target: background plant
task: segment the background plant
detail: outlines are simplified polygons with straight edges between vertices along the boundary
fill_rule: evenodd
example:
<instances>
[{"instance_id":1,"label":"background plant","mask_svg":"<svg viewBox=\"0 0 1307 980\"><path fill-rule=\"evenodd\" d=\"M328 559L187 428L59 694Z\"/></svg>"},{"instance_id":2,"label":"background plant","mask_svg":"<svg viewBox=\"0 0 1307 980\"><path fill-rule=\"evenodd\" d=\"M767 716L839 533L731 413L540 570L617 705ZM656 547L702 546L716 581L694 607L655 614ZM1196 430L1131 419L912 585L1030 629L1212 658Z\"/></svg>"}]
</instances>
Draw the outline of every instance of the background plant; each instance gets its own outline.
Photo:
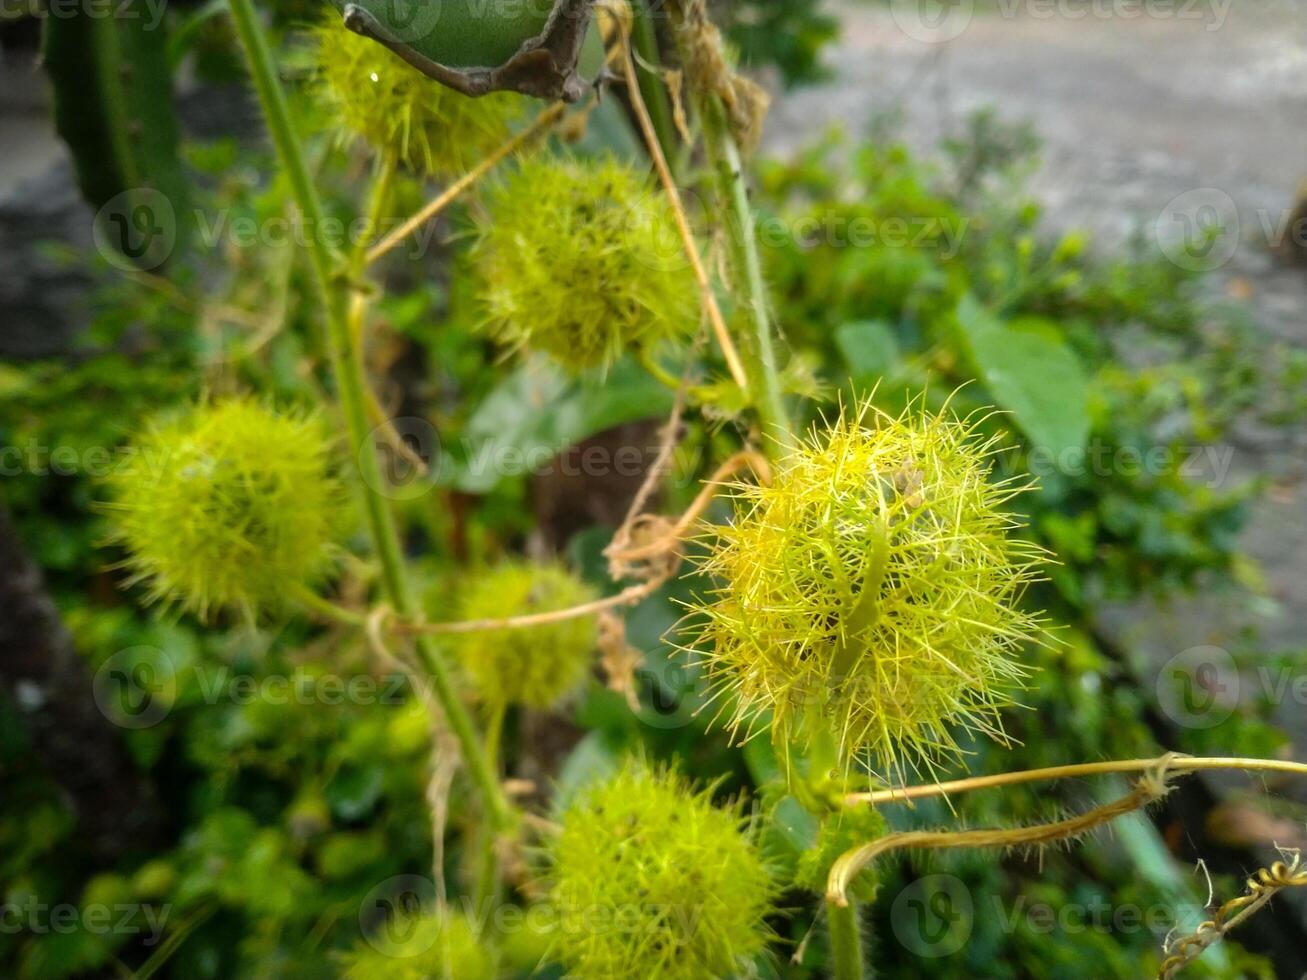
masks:
<instances>
[{"instance_id":1,"label":"background plant","mask_svg":"<svg viewBox=\"0 0 1307 980\"><path fill-rule=\"evenodd\" d=\"M6 807L5 896L77 903L153 902L173 907L165 950L87 931L0 936L0 948L21 976L67 976L121 961L187 976L333 974L369 951L358 910L380 881L432 867L428 711L403 670L379 661L359 624L326 625L297 613L251 634L234 621L203 630L188 619L158 620L120 597L91 544L104 531L91 472L25 473L6 481L6 497L64 605L65 618L94 667L140 646L167 651L179 679L158 725L120 733L136 761L166 790L170 843L120 855L95 876L75 854L76 825L47 774L25 759L26 737L13 712L4 728ZM1077 239L1041 243L1033 208L1013 204L1004 179L1021 164L982 122L938 169L883 140L862 149L827 143L796 163L762 167L761 261L776 298L774 316L794 364L783 384L810 392L815 381L896 410L914 393L933 410L963 380L957 411L994 403L1013 412L987 421L1017 473L1042 451L1100 439L1110 446L1165 447L1220 440L1249 408L1246 383L1253 380L1282 419L1290 399L1267 368L1279 359L1250 343L1237 321L1199 335L1191 286L1163 261L1091 259ZM617 425L666 416L676 395L631 359L575 376L529 358L507 365L476 331L465 237L442 235L427 253L391 255L382 270L387 292L368 295L366 369L387 415L425 418L447 448L428 492L396 504L408 570L417 590L541 543L542 480L477 464L482 450L506 447L552 455ZM263 392L283 405L320 405L332 388L311 275L292 250L224 247L167 270L173 286L149 277L109 281L81 364L27 364L4 371L6 444L116 446L139 433L162 406L186 407L201 393ZM1096 622L1105 600L1251 579L1232 544L1243 504L1257 487L1213 491L1182 478L1174 455L1160 473L1041 473L1040 489L1020 499L1033 535L1060 559L1030 604L1073 626L1059 647L1029 651L1036 685L1007 723L1023 744L1014 754L976 743L969 770L983 772L1087 758L1154 754L1150 696ZM509 773L557 778L557 806L637 746L727 799L756 793L760 838L781 883L778 954L760 958L759 971L799 976L827 973L829 958L816 886L834 855L882 828L827 818L806 779L789 778L763 739L735 749L698 709L697 666L663 638L685 602L711 586L693 579L670 582L626 616L626 642L646 656L626 686L589 682L560 719L510 710L501 754ZM1054 906L1098 896L1115 903L1171 902L1166 857L1147 829L1127 840L1128 871L1110 842L1046 855L1042 864L964 855L936 864L985 895L1037 890ZM940 974L1022 974L1051 961L1070 974L1132 976L1159 958L1153 935L1062 938L982 920L970 945L937 963ZM678 513L716 463L756 438L756 415L711 341L704 343L679 454L664 491L665 510ZM767 217L836 216L971 222L960 248L768 244ZM187 148L206 206L267 218L287 210L288 184L258 178L275 170L264 147L221 142ZM398 694L368 703L277 705L212 696L215 674L275 677L302 672L312 678L379 674ZM308 86L290 91L310 151L328 154L315 174L328 216L366 214L358 179L378 164L362 150L341 151L332 121L305 96ZM984 826L1044 820L1087 801L1071 786L965 798L960 819ZM444 864L459 898L484 849L480 807L463 781L449 796ZM602 553L611 531L595 520L562 542L565 557L600 590L612 590ZM1267 754L1281 742L1275 730L1239 718L1187 748ZM581 154L601 145L643 166L631 128L610 105L593 110ZM885 904L871 912L877 970L917 975L921 963L898 943ZM333 597L357 611L378 573L367 562L345 561ZM395 173L386 192L397 216L415 211L426 190L413 174ZM893 826L944 826L959 818L929 800L912 813L886 808ZM442 229L470 229L482 206L474 195L451 206ZM913 865L899 861L875 870L884 896L906 885ZM747 316L723 297L749 363L757 363ZM1056 410L1039 384L1049 357L1064 367ZM1163 355L1141 371L1130 359L1141 335ZM993 352L1018 348L1026 361L1005 358L1006 387ZM813 418L822 406L791 397L789 407ZM686 352L668 352L665 370L675 378ZM349 550L369 553L359 534Z\"/></svg>"}]
</instances>

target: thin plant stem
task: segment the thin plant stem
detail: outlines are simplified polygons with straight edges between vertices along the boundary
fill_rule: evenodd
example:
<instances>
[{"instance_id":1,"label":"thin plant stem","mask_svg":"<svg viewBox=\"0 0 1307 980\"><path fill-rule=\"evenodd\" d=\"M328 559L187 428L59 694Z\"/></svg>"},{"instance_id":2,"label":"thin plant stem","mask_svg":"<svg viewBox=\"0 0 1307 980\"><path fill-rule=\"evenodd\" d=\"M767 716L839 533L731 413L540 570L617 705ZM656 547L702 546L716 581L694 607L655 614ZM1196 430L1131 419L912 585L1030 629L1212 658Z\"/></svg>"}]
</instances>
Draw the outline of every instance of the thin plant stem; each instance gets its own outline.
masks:
<instances>
[{"instance_id":1,"label":"thin plant stem","mask_svg":"<svg viewBox=\"0 0 1307 980\"><path fill-rule=\"evenodd\" d=\"M369 245L378 234L386 220L386 215L391 199L391 193L397 168L397 161L394 151L386 150L379 159L376 173L372 182L366 223L361 234L355 243L350 262L352 272L359 273L366 266Z\"/></svg>"},{"instance_id":2,"label":"thin plant stem","mask_svg":"<svg viewBox=\"0 0 1307 980\"><path fill-rule=\"evenodd\" d=\"M366 255L366 264L373 264L401 245L408 236L435 217L507 157L556 124L566 111L566 104L559 102L542 111L530 125L509 139L449 186L419 211L368 251Z\"/></svg>"},{"instance_id":3,"label":"thin plant stem","mask_svg":"<svg viewBox=\"0 0 1307 980\"><path fill-rule=\"evenodd\" d=\"M679 152L670 101L657 71L660 61L656 29L648 0L632 0L632 40L639 59L639 86L662 150L674 174L679 170L677 157Z\"/></svg>"},{"instance_id":4,"label":"thin plant stem","mask_svg":"<svg viewBox=\"0 0 1307 980\"><path fill-rule=\"evenodd\" d=\"M1143 772L1158 766L1163 759L1169 759L1168 768L1172 773L1236 769L1272 772L1307 776L1307 764L1284 760L1247 758L1195 757L1172 755L1151 759L1114 760L1075 764L973 777L953 781L879 790L845 795L844 803L851 806L864 804L877 805L902 802L1024 783L1115 773Z\"/></svg>"},{"instance_id":5,"label":"thin plant stem","mask_svg":"<svg viewBox=\"0 0 1307 980\"><path fill-rule=\"evenodd\" d=\"M963 848L1005 848L1040 845L1075 838L1122 815L1148 805L1165 796L1173 757L1165 756L1158 760L1150 760L1147 773L1124 796L1079 815L1062 820L1024 827L962 831L908 831L889 834L848 851L833 863L828 879L827 902L840 905L849 904L848 890L854 878L876 858L891 851L908 848L935 850Z\"/></svg>"},{"instance_id":6,"label":"thin plant stem","mask_svg":"<svg viewBox=\"0 0 1307 980\"><path fill-rule=\"evenodd\" d=\"M325 213L306 164L266 36L251 0L230 0L233 22L250 65L252 76L277 153L291 184L293 195L308 227L305 239L326 319L327 346L352 446L361 447L369 444L366 389L360 349L351 333L342 293L335 286L340 259L322 238ZM449 669L432 640L422 637L414 643L432 687L490 819L498 827L512 822L512 811L484 751L478 733L453 684ZM375 452L355 452L366 511L386 593L398 615L413 618L420 612L405 570L398 531L388 502L379 491L384 484Z\"/></svg>"},{"instance_id":7,"label":"thin plant stem","mask_svg":"<svg viewBox=\"0 0 1307 980\"><path fill-rule=\"evenodd\" d=\"M391 632L403 635L445 635L524 628L547 625L637 603L650 595L675 575L679 567L679 548L686 534L705 511L725 479L747 467L752 468L764 480L770 477L767 461L756 452L745 450L731 456L719 466L684 513L654 542L623 550L613 556L622 561L669 559L660 572L646 581L630 586L614 595L563 609L510 617L437 623L400 622L390 625Z\"/></svg>"},{"instance_id":8,"label":"thin plant stem","mask_svg":"<svg viewBox=\"0 0 1307 980\"><path fill-rule=\"evenodd\" d=\"M843 905L828 900L825 904L832 962L832 977L836 980L861 980L864 976L864 961L857 903L851 902Z\"/></svg>"},{"instance_id":9,"label":"thin plant stem","mask_svg":"<svg viewBox=\"0 0 1307 980\"><path fill-rule=\"evenodd\" d=\"M792 426L784 405L775 349L768 294L757 244L756 224L748 196L743 163L738 146L728 127L724 108L716 94L706 94L701 112L705 145L717 172L721 193L730 216L727 221L734 274L753 328L753 358L756 363L751 371L755 386L750 391L764 434L774 442L777 450L787 450L794 442Z\"/></svg>"},{"instance_id":10,"label":"thin plant stem","mask_svg":"<svg viewBox=\"0 0 1307 980\"><path fill-rule=\"evenodd\" d=\"M458 635L479 632L528 628L556 623L598 613L606 610L635 604L650 595L667 580L668 576L631 586L611 596L559 610L512 617L432 623L403 621L393 624L390 631L402 635L434 636L439 635Z\"/></svg>"},{"instance_id":11,"label":"thin plant stem","mask_svg":"<svg viewBox=\"0 0 1307 980\"><path fill-rule=\"evenodd\" d=\"M354 627L365 627L368 619L365 615L338 605L321 596L306 586L301 585L293 589L294 598L312 612L327 620Z\"/></svg>"},{"instance_id":12,"label":"thin plant stem","mask_svg":"<svg viewBox=\"0 0 1307 980\"><path fill-rule=\"evenodd\" d=\"M725 359L733 380L744 390L749 391L749 381L742 361L727 327L684 209L679 192L641 94L639 81L631 53L630 40L621 18L613 17L618 23L618 42L628 94L650 156L670 204L675 222L699 289L701 302Z\"/></svg>"},{"instance_id":13,"label":"thin plant stem","mask_svg":"<svg viewBox=\"0 0 1307 980\"><path fill-rule=\"evenodd\" d=\"M1307 886L1307 871L1303 867L1300 851L1280 849L1284 859L1259 870L1247 878L1245 893L1221 905L1211 919L1202 923L1194 933L1174 942L1168 942L1166 950L1170 954L1158 970L1158 980L1169 980L1207 950L1260 911L1277 894L1285 889Z\"/></svg>"},{"instance_id":14,"label":"thin plant stem","mask_svg":"<svg viewBox=\"0 0 1307 980\"><path fill-rule=\"evenodd\" d=\"M478 909L488 909L497 904L500 896L497 853L499 830L495 826L488 824L478 828L481 835L481 845L474 896L478 904ZM502 762L500 757L507 707L503 701L490 705L486 725L486 752L497 776L502 776Z\"/></svg>"},{"instance_id":15,"label":"thin plant stem","mask_svg":"<svg viewBox=\"0 0 1307 980\"><path fill-rule=\"evenodd\" d=\"M717 90L690 75L689 81L700 89L689 93L699 112L706 152L718 178L718 190L726 217L734 290L741 305L747 309L752 328L751 363L749 367L754 386L746 389L755 407L764 436L771 440L773 458L787 451L794 443L793 429L783 402L780 375L778 371L768 295L757 243L756 223L749 200L743 162L738 144L728 122L726 109ZM668 6L683 64L692 65L702 60L702 51L695 50L695 44L708 35L706 4L701 0L674 0ZM724 70L728 60L718 51L718 59Z\"/></svg>"},{"instance_id":16,"label":"thin plant stem","mask_svg":"<svg viewBox=\"0 0 1307 980\"><path fill-rule=\"evenodd\" d=\"M641 364L652 377L671 390L679 392L682 388L682 380L668 371L659 364L657 358L648 347L641 347L637 354Z\"/></svg>"}]
</instances>

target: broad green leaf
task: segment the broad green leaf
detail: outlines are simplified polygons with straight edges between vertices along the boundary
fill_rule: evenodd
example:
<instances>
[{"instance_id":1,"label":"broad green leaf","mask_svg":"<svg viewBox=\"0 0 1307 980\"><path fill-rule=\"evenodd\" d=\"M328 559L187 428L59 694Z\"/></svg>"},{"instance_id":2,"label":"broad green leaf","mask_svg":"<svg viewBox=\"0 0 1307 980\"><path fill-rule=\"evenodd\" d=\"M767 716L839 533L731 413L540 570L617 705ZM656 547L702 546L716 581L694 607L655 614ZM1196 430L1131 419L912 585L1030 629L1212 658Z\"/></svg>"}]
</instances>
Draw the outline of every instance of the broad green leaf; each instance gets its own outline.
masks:
<instances>
[{"instance_id":1,"label":"broad green leaf","mask_svg":"<svg viewBox=\"0 0 1307 980\"><path fill-rule=\"evenodd\" d=\"M615 773L621 766L621 756L609 737L603 731L592 731L580 740L564 762L558 776L553 803L554 812L562 812L576 792L595 781Z\"/></svg>"},{"instance_id":2,"label":"broad green leaf","mask_svg":"<svg viewBox=\"0 0 1307 980\"><path fill-rule=\"evenodd\" d=\"M519 367L488 396L477 409L464 432L465 444L459 460L442 469L442 478L460 490L471 493L488 493L503 479L537 471L562 450L604 430L628 422L668 414L672 404L672 393L630 360L623 359L604 374L592 373L571 379L550 362L533 361Z\"/></svg>"},{"instance_id":3,"label":"broad green leaf","mask_svg":"<svg viewBox=\"0 0 1307 980\"><path fill-rule=\"evenodd\" d=\"M1083 448L1090 430L1087 377L1075 353L1059 339L1030 329L1014 330L987 310L969 293L957 304L956 319L965 345L976 370L998 406L1011 412L1015 421L1034 447L1059 458L1064 451Z\"/></svg>"},{"instance_id":4,"label":"broad green leaf","mask_svg":"<svg viewBox=\"0 0 1307 980\"><path fill-rule=\"evenodd\" d=\"M882 377L891 373L897 364L900 355L898 343L889 324L879 320L849 322L841 326L835 331L835 342L852 377Z\"/></svg>"}]
</instances>

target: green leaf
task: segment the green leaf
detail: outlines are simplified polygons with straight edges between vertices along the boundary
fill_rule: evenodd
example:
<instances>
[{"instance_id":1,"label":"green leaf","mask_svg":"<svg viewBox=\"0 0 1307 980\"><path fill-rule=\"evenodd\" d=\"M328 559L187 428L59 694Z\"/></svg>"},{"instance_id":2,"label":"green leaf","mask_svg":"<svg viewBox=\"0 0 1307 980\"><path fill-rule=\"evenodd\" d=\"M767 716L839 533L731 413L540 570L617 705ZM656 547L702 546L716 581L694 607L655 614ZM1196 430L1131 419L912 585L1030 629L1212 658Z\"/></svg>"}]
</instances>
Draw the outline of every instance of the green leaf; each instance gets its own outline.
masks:
<instances>
[{"instance_id":1,"label":"green leaf","mask_svg":"<svg viewBox=\"0 0 1307 980\"><path fill-rule=\"evenodd\" d=\"M551 362L533 361L516 369L478 407L465 430L465 456L442 471L442 478L458 489L470 493L487 493L507 477L525 475L546 465L558 452L595 434L624 423L667 414L672 406L672 393L629 359L622 359L604 375L592 373L571 379Z\"/></svg>"},{"instance_id":2,"label":"green leaf","mask_svg":"<svg viewBox=\"0 0 1307 980\"><path fill-rule=\"evenodd\" d=\"M363 767L345 766L326 785L325 796L333 812L344 821L358 820L368 814L380 798L384 787L385 771L379 764Z\"/></svg>"},{"instance_id":3,"label":"green leaf","mask_svg":"<svg viewBox=\"0 0 1307 980\"><path fill-rule=\"evenodd\" d=\"M900 354L898 343L890 324L880 320L869 320L847 323L836 329L835 336L836 343L852 377L882 377L893 372L899 360Z\"/></svg>"},{"instance_id":4,"label":"green leaf","mask_svg":"<svg viewBox=\"0 0 1307 980\"><path fill-rule=\"evenodd\" d=\"M955 316L967 351L980 377L999 406L1011 412L1015 421L1033 445L1057 458L1066 450L1083 448L1090 432L1088 381L1079 359L1067 345L1047 332L1045 320L1039 333L1028 329L1015 330L998 319L968 293L960 299Z\"/></svg>"},{"instance_id":5,"label":"green leaf","mask_svg":"<svg viewBox=\"0 0 1307 980\"><path fill-rule=\"evenodd\" d=\"M84 10L73 15L45 18L42 58L53 86L55 127L70 149L81 194L98 210L102 238L144 269L154 269L184 247L190 232L189 186L179 157L180 128L173 105L171 65L168 58L166 29L151 16L103 16Z\"/></svg>"},{"instance_id":6,"label":"green leaf","mask_svg":"<svg viewBox=\"0 0 1307 980\"><path fill-rule=\"evenodd\" d=\"M460 70L501 67L526 45L541 39L549 26L556 4L540 3L487 4L478 0L446 0L442 2L398 5L390 0L351 0L368 12L404 46L441 65ZM592 78L602 69L604 55L602 36L592 19L582 43L577 66L582 77ZM333 0L334 5L343 12L347 0Z\"/></svg>"},{"instance_id":7,"label":"green leaf","mask_svg":"<svg viewBox=\"0 0 1307 980\"><path fill-rule=\"evenodd\" d=\"M592 731L580 740L564 762L559 773L552 807L556 813L561 813L578 790L617 771L621 763L619 752L614 747L611 740L603 731Z\"/></svg>"}]
</instances>

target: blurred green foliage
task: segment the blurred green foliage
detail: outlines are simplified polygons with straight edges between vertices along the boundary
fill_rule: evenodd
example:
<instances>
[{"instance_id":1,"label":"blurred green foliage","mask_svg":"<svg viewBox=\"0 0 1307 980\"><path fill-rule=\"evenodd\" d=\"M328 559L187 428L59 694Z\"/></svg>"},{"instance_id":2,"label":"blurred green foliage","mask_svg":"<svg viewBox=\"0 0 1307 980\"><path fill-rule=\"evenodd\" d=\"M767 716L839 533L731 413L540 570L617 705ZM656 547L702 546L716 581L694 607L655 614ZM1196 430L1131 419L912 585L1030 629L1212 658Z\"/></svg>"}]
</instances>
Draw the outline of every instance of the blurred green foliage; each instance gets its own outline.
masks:
<instances>
[{"instance_id":1,"label":"blurred green foliage","mask_svg":"<svg viewBox=\"0 0 1307 980\"><path fill-rule=\"evenodd\" d=\"M114 867L87 875L74 818L35 761L12 706L0 704L0 898L6 909L77 908L69 929L55 929L35 910L20 930L0 929L0 973L33 980L138 968L145 975L197 978L334 976L371 958L378 889L400 876L430 876L434 855L427 795L432 757L426 712L414 691L358 637L287 620L255 633L236 623L216 631L142 612L94 546L101 533L92 449L112 456L148 415L206 392L255 388L285 402L315 403L323 388L320 353L294 250L206 239L200 227L197 266L170 284L105 276L80 352L64 361L0 366L0 445L74 448L71 467L28 466L4 479L4 493L92 672L125 652L168 677L153 725L121 728L122 742L162 791L174 843L164 853L124 853ZM1068 626L1058 647L1035 652L1034 685L1009 721L1015 751L975 744L972 772L1157 752L1152 682L1113 646L1098 619L1107 602L1257 586L1236 537L1259 482L1185 473L1193 450L1226 445L1241 420L1283 425L1300 417L1291 384L1304 373L1302 358L1258 340L1251 324L1200 302L1193 278L1139 244L1126 255L1095 256L1082 235L1045 236L1038 208L1019 193L1034 143L983 115L934 162L915 157L885 133L862 145L831 136L789 163L764 163L758 193L765 258L787 344L806 374L846 400L870 392L891 411L915 394L962 411L994 403L1010 412L987 421L1010 447L1000 466L1040 476L1040 489L1021 498L1033 536L1058 557L1032 602ZM402 505L411 554L436 595L446 594L463 565L521 550L534 525L528 472L492 480L474 461L486 443L551 453L616 424L665 413L668 395L631 363L581 380L506 369L486 342L459 326L464 239L440 237L420 256L398 265L381 311L396 342L386 366L409 371L406 411L430 420L450 455L437 487ZM861 886L881 897L869 915L878 977L919 977L924 962L904 940L900 897L922 873L952 874L975 899L962 948L928 961L932 977L1136 977L1156 968L1159 930L1043 929L1030 906L1173 908L1177 900L1153 853L1124 837L1031 858L972 856L889 863ZM678 580L628 614L628 640L646 656L636 676L639 710L594 681L560 719L510 712L504 756L554 790L553 807L631 750L670 760L724 796L757 790L778 875L811 885L829 849L807 811L781 790L779 763L760 740L734 749L716 727L695 667L669 639L683 600L704 583ZM263 149L222 141L188 148L209 215L266 219L285 212L285 187L260 183ZM745 5L734 30L747 60L776 59L793 79L811 75L827 25L813 5ZM781 901L778 954L759 960L764 977L821 977L827 956L812 895L792 888ZM959 817L970 825L1040 820L1087 803L1081 793L1040 789L957 800ZM691 423L668 495L673 504L740 438L730 425ZM1173 733L1176 748L1262 755L1280 745L1280 733L1250 713L1208 733ZM567 556L596 586L609 589L601 553L612 529L596 526L571 537ZM463 845L478 828L452 792L443 867L457 884ZM1270 975L1234 945L1193 970L1193 976ZM885 812L894 829L957 820L942 803ZM140 931L96 927L90 908L130 908ZM548 953L534 946L498 965L504 976L527 975ZM349 177L322 177L343 215ZM1106 465L1076 459L1079 447L1100 447ZM422 187L401 181L400 203L416 204ZM1022 351L1004 374L993 350Z\"/></svg>"}]
</instances>

